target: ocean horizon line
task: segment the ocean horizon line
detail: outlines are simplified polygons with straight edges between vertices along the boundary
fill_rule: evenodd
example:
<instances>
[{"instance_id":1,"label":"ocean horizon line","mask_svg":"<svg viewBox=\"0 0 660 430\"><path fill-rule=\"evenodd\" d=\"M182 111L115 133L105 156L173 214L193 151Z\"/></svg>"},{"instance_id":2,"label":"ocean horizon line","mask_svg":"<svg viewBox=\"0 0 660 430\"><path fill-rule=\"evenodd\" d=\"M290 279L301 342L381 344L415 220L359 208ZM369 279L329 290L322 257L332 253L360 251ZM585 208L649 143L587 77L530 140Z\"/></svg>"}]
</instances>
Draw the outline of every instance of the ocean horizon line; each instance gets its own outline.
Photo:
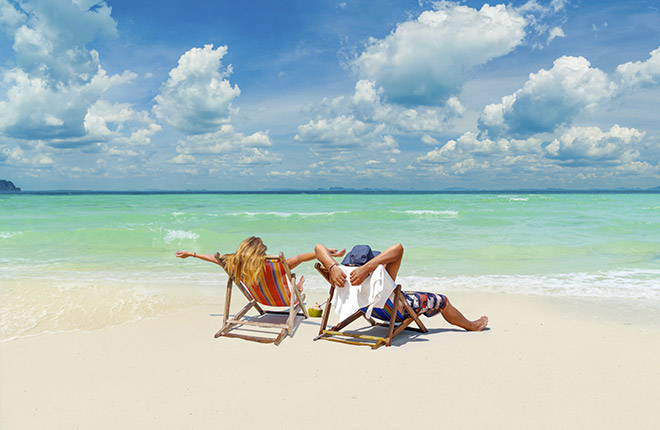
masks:
<instances>
[{"instance_id":1,"label":"ocean horizon line","mask_svg":"<svg viewBox=\"0 0 660 430\"><path fill-rule=\"evenodd\" d=\"M380 189L366 188L360 189L337 187L322 189L301 189L289 188L254 190L209 190L205 189L163 190L156 189L134 190L25 190L17 192L0 192L0 194L15 195L152 195L199 194L243 194L248 195L253 194L257 195L274 194L354 194L359 195L372 194L376 195L399 194L535 194L624 194L628 193L637 194L651 194L660 193L660 186L655 188L620 188L612 189L602 188L580 189L548 188L493 189L450 188L435 190L396 189Z\"/></svg>"}]
</instances>

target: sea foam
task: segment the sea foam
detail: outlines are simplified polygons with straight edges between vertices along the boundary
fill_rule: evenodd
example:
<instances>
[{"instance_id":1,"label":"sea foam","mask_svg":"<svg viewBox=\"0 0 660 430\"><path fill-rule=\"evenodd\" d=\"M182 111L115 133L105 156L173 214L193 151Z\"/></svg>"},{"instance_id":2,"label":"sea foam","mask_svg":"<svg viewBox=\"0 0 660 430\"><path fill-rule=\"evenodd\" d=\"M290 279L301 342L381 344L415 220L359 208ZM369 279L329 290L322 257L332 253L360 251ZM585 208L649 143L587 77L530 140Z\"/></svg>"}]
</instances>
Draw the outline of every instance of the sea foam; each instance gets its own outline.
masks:
<instances>
[{"instance_id":1,"label":"sea foam","mask_svg":"<svg viewBox=\"0 0 660 430\"><path fill-rule=\"evenodd\" d=\"M169 243L174 241L187 240L194 240L200 238L199 234L190 231L178 230L166 230L165 229L166 233L164 238L165 242Z\"/></svg>"},{"instance_id":2,"label":"sea foam","mask_svg":"<svg viewBox=\"0 0 660 430\"><path fill-rule=\"evenodd\" d=\"M617 270L555 274L531 275L491 275L440 277L423 277L413 276L400 278L401 282L406 284L406 288L436 291L459 291L503 293L560 297L604 298L619 299L642 299L651 301L660 307L660 270L634 269L627 270Z\"/></svg>"},{"instance_id":3,"label":"sea foam","mask_svg":"<svg viewBox=\"0 0 660 430\"><path fill-rule=\"evenodd\" d=\"M407 210L403 211L391 211L397 213L403 213L413 215L438 215L454 217L460 213L458 211L450 210Z\"/></svg>"},{"instance_id":4,"label":"sea foam","mask_svg":"<svg viewBox=\"0 0 660 430\"><path fill-rule=\"evenodd\" d=\"M291 212L269 211L262 212L239 212L229 213L225 215L232 216L242 216L255 217L259 216L270 217L275 217L288 218L293 216L306 217L321 217L332 216L338 214L346 214L351 212L349 211L335 211L313 212Z\"/></svg>"},{"instance_id":5,"label":"sea foam","mask_svg":"<svg viewBox=\"0 0 660 430\"><path fill-rule=\"evenodd\" d=\"M7 239L15 237L21 234L21 232L0 232L0 239Z\"/></svg>"}]
</instances>

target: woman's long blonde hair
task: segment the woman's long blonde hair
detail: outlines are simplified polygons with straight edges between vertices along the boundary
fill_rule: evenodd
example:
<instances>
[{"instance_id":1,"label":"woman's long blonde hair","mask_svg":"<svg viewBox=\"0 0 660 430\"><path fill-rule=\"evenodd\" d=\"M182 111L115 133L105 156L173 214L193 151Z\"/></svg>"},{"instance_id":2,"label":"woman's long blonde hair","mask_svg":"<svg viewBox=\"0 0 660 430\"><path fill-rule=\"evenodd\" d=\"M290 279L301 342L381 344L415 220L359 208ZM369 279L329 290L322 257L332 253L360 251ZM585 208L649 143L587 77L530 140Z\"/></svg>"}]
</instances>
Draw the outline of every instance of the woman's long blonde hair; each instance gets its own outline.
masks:
<instances>
[{"instance_id":1,"label":"woman's long blonde hair","mask_svg":"<svg viewBox=\"0 0 660 430\"><path fill-rule=\"evenodd\" d=\"M235 252L231 254L225 254L220 258L225 261L224 266L232 275L236 281L244 280L242 281L250 286L256 282L263 267L267 248L264 244L261 238L252 236L242 241Z\"/></svg>"}]
</instances>

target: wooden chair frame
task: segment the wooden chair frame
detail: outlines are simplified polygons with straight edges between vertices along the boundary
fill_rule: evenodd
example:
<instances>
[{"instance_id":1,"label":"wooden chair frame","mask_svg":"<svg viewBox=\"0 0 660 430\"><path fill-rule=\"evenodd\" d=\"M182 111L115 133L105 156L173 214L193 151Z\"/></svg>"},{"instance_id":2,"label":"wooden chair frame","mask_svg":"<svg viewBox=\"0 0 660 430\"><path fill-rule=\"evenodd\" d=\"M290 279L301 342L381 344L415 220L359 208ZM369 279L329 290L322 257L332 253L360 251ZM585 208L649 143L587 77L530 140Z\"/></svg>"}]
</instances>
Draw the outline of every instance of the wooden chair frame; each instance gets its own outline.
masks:
<instances>
[{"instance_id":1,"label":"wooden chair frame","mask_svg":"<svg viewBox=\"0 0 660 430\"><path fill-rule=\"evenodd\" d=\"M324 339L344 343L356 345L365 345L375 349L383 345L390 346L393 339L404 330L411 330L425 333L429 331L422 322L420 317L423 312L415 312L405 298L400 284L397 285L393 293L393 311L389 322L385 323L376 322L373 318L367 318L365 312L359 309L354 313L328 330L326 329L330 311L332 306L331 302L334 295L335 287L330 280L329 274L328 270L319 263L315 263L315 268L330 284L329 296L327 301L318 335L313 340ZM388 332L386 337L379 337L344 331L340 331L350 324L361 317L362 316L369 322L371 326L380 326L388 328ZM401 306L401 304L409 316L397 324L396 317ZM408 327L413 321L418 327Z\"/></svg>"},{"instance_id":2,"label":"wooden chair frame","mask_svg":"<svg viewBox=\"0 0 660 430\"><path fill-rule=\"evenodd\" d=\"M243 339L263 343L273 343L278 346L286 335L293 335L294 323L296 316L303 316L308 319L307 310L303 302L305 295L299 292L296 285L296 275L292 273L282 252L277 255L267 255L264 259L279 259L285 270L290 292L290 304L287 311L264 309L265 304L259 304L243 283L233 278L227 269L223 266L229 277L227 285L222 328L213 336L217 338L223 336ZM229 332L234 328L242 325L279 329L281 330L274 338ZM247 320L242 318L253 308L261 315L271 314L288 315L286 323L273 323ZM229 317L233 284L235 284L249 302L232 318ZM299 308L302 312L298 312Z\"/></svg>"}]
</instances>

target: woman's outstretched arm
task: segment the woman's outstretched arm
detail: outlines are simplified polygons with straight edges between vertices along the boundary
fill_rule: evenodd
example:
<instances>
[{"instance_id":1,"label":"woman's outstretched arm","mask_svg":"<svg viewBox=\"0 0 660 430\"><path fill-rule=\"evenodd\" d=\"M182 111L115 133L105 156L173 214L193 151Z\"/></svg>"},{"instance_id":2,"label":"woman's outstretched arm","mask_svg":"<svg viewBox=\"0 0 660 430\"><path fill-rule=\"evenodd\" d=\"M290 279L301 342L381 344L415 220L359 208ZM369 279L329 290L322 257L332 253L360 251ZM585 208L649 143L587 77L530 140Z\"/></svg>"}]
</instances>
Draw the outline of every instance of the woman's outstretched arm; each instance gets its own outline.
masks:
<instances>
[{"instance_id":1,"label":"woman's outstretched arm","mask_svg":"<svg viewBox=\"0 0 660 430\"><path fill-rule=\"evenodd\" d=\"M303 253L290 258L287 258L287 264L291 270L303 262L308 261L309 261L315 258L315 257L314 253L310 252L306 252L308 253Z\"/></svg>"},{"instance_id":2,"label":"woman's outstretched arm","mask_svg":"<svg viewBox=\"0 0 660 430\"><path fill-rule=\"evenodd\" d=\"M220 265L216 258L212 255L206 254L200 254L195 252L183 251L177 251L175 255L176 257L185 259L186 258L191 257L196 258L213 263Z\"/></svg>"}]
</instances>

